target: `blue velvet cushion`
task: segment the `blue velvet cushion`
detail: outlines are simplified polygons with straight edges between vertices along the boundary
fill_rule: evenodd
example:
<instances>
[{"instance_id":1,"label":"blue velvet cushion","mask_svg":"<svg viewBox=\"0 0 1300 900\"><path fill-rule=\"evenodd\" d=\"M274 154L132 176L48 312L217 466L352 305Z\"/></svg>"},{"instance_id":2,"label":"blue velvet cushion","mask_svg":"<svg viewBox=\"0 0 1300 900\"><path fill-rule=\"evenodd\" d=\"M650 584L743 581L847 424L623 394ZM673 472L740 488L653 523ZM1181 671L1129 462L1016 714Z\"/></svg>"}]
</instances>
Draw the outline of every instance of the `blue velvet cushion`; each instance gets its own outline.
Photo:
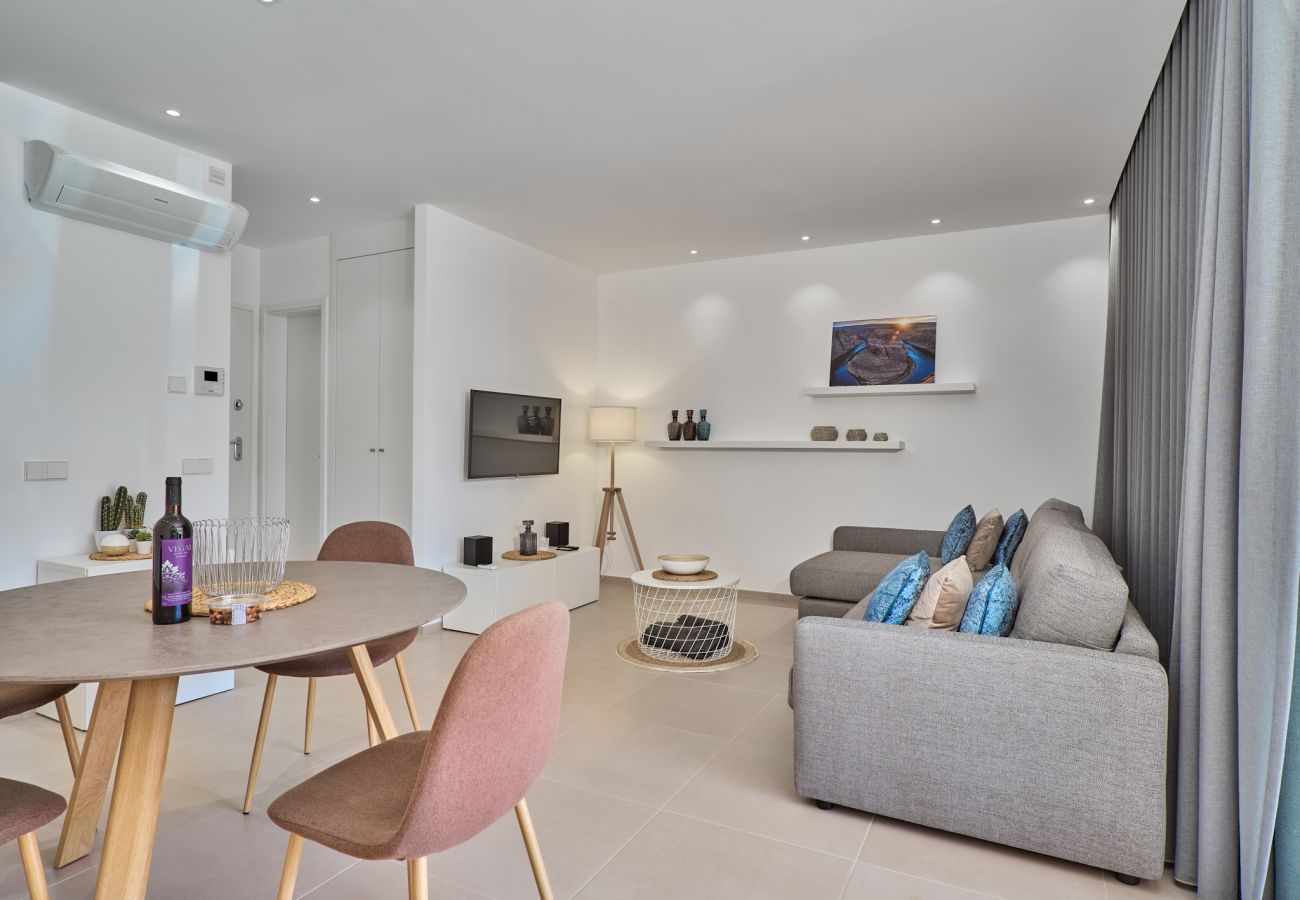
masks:
<instances>
[{"instance_id":1,"label":"blue velvet cushion","mask_svg":"<svg viewBox=\"0 0 1300 900\"><path fill-rule=\"evenodd\" d=\"M1002 564L998 564L988 571L974 588L971 594L959 628L961 632L1005 637L1011 633L1018 605L1018 591L1014 580L1008 568Z\"/></svg>"},{"instance_id":2,"label":"blue velvet cushion","mask_svg":"<svg viewBox=\"0 0 1300 900\"><path fill-rule=\"evenodd\" d=\"M966 553L972 540L977 522L974 510L972 505L968 505L958 512L951 522L942 541L941 560L945 565L960 556Z\"/></svg>"},{"instance_id":3,"label":"blue velvet cushion","mask_svg":"<svg viewBox=\"0 0 1300 900\"><path fill-rule=\"evenodd\" d=\"M1022 508L1007 519L1006 523L994 555L994 563L1009 566L1024 536L1029 519Z\"/></svg>"},{"instance_id":4,"label":"blue velvet cushion","mask_svg":"<svg viewBox=\"0 0 1300 900\"><path fill-rule=\"evenodd\" d=\"M872 593L864 619L869 621L900 625L904 624L931 573L931 567L928 556L922 551L903 560L882 580Z\"/></svg>"}]
</instances>

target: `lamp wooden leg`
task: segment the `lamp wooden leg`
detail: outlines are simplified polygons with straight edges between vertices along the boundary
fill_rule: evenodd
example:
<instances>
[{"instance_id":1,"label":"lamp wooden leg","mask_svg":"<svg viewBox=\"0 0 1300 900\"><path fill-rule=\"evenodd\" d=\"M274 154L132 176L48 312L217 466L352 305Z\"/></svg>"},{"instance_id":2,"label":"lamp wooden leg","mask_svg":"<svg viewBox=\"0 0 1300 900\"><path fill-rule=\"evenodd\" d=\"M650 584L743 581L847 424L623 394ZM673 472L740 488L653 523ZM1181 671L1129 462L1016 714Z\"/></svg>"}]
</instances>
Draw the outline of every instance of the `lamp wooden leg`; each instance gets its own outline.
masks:
<instances>
[{"instance_id":1,"label":"lamp wooden leg","mask_svg":"<svg viewBox=\"0 0 1300 900\"><path fill-rule=\"evenodd\" d=\"M316 677L309 677L308 682L304 732L303 752L308 755L311 750L311 741L316 697L317 681Z\"/></svg>"},{"instance_id":2,"label":"lamp wooden leg","mask_svg":"<svg viewBox=\"0 0 1300 900\"><path fill-rule=\"evenodd\" d=\"M549 881L527 804L526 799L521 799L515 808L518 821L541 900L555 900Z\"/></svg>"},{"instance_id":3,"label":"lamp wooden leg","mask_svg":"<svg viewBox=\"0 0 1300 900\"><path fill-rule=\"evenodd\" d=\"M603 499L601 511L599 516L594 544L599 549L602 566L605 552L608 530L609 520L612 510L612 495L610 491L603 488Z\"/></svg>"},{"instance_id":4,"label":"lamp wooden leg","mask_svg":"<svg viewBox=\"0 0 1300 900\"><path fill-rule=\"evenodd\" d=\"M347 652L365 700L367 709L378 730L380 739L385 741L397 736L397 730L390 710L387 704L367 648L363 643L349 648Z\"/></svg>"},{"instance_id":5,"label":"lamp wooden leg","mask_svg":"<svg viewBox=\"0 0 1300 900\"><path fill-rule=\"evenodd\" d=\"M421 728L417 710L407 670L402 656L399 652L393 660L396 666L413 730L418 732Z\"/></svg>"},{"instance_id":6,"label":"lamp wooden leg","mask_svg":"<svg viewBox=\"0 0 1300 900\"><path fill-rule=\"evenodd\" d=\"M287 849L280 883L277 895L277 900L292 900L303 847L303 837L291 832Z\"/></svg>"},{"instance_id":7,"label":"lamp wooden leg","mask_svg":"<svg viewBox=\"0 0 1300 900\"><path fill-rule=\"evenodd\" d=\"M630 545L639 571L645 568L641 558L635 536L621 488L617 488L614 492L621 510Z\"/></svg>"},{"instance_id":8,"label":"lamp wooden leg","mask_svg":"<svg viewBox=\"0 0 1300 900\"><path fill-rule=\"evenodd\" d=\"M75 775L79 765L79 751L75 734L72 724L69 710L65 696L61 696L54 701L65 745L73 771Z\"/></svg>"},{"instance_id":9,"label":"lamp wooden leg","mask_svg":"<svg viewBox=\"0 0 1300 900\"><path fill-rule=\"evenodd\" d=\"M406 861L408 876L408 894L409 900L429 900L428 883L427 856L414 859L410 859Z\"/></svg>"},{"instance_id":10,"label":"lamp wooden leg","mask_svg":"<svg viewBox=\"0 0 1300 900\"><path fill-rule=\"evenodd\" d=\"M29 832L18 837L17 842L31 900L49 900L48 889L42 863L38 844L35 832Z\"/></svg>"},{"instance_id":11,"label":"lamp wooden leg","mask_svg":"<svg viewBox=\"0 0 1300 900\"><path fill-rule=\"evenodd\" d=\"M251 810L266 737L276 684L278 676L272 674L267 676L267 681L262 708L254 745L242 811L247 815Z\"/></svg>"},{"instance_id":12,"label":"lamp wooden leg","mask_svg":"<svg viewBox=\"0 0 1300 900\"><path fill-rule=\"evenodd\" d=\"M120 754L95 893L96 900L144 900L146 892L178 684L178 676L132 681Z\"/></svg>"},{"instance_id":13,"label":"lamp wooden leg","mask_svg":"<svg viewBox=\"0 0 1300 900\"><path fill-rule=\"evenodd\" d=\"M59 868L85 856L91 851L123 731L131 685L128 681L100 682L79 759L79 764L53 865Z\"/></svg>"}]
</instances>

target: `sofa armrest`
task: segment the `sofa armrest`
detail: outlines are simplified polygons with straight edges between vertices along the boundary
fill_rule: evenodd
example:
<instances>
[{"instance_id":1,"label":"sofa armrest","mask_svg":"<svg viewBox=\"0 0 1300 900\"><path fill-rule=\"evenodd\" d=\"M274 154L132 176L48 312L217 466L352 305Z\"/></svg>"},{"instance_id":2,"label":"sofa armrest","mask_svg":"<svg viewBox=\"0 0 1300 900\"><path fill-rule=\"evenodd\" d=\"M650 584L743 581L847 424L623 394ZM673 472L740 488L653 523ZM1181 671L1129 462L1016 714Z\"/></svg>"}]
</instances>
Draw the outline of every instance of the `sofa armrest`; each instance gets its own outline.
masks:
<instances>
[{"instance_id":1,"label":"sofa armrest","mask_svg":"<svg viewBox=\"0 0 1300 900\"><path fill-rule=\"evenodd\" d=\"M853 620L812 617L796 625L793 689L797 791L802 795L1142 877L1157 878L1163 868L1168 685L1163 667L1146 657L1029 641L918 629Z\"/></svg>"},{"instance_id":2,"label":"sofa armrest","mask_svg":"<svg viewBox=\"0 0 1300 900\"><path fill-rule=\"evenodd\" d=\"M929 556L938 557L945 532L924 530L859 526L841 526L836 528L833 534L832 549L865 552L908 555L923 551Z\"/></svg>"}]
</instances>

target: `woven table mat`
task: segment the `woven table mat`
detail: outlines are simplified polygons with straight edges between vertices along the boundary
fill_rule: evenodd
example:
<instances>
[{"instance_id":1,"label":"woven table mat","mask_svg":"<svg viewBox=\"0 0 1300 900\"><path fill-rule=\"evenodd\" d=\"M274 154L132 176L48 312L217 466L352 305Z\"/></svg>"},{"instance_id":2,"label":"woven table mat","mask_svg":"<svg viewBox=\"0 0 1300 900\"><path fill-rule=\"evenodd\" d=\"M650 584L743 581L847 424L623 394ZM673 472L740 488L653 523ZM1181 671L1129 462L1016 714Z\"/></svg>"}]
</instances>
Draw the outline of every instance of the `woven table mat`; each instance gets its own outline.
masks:
<instances>
[{"instance_id":1,"label":"woven table mat","mask_svg":"<svg viewBox=\"0 0 1300 900\"><path fill-rule=\"evenodd\" d=\"M652 571L651 576L658 580L672 582L681 582L685 583L709 581L717 579L718 575L715 571L707 570L691 575L679 575L670 573L661 569Z\"/></svg>"},{"instance_id":2,"label":"woven table mat","mask_svg":"<svg viewBox=\"0 0 1300 900\"><path fill-rule=\"evenodd\" d=\"M539 561L553 559L558 556L555 552L540 550L535 554L530 556L525 556L514 550L502 552L502 558L515 561Z\"/></svg>"},{"instance_id":3,"label":"woven table mat","mask_svg":"<svg viewBox=\"0 0 1300 900\"><path fill-rule=\"evenodd\" d=\"M260 607L263 612L286 608L311 600L316 594L315 586L299 582L283 581L267 595L267 601ZM192 605L191 614L197 616L208 616L210 611L206 601L212 598L195 588L192 593ZM145 607L145 611L152 612L152 603L148 602Z\"/></svg>"},{"instance_id":4,"label":"woven table mat","mask_svg":"<svg viewBox=\"0 0 1300 900\"><path fill-rule=\"evenodd\" d=\"M130 552L114 556L100 552L90 553L89 559L97 561L138 561L152 558L152 554L141 554Z\"/></svg>"}]
</instances>

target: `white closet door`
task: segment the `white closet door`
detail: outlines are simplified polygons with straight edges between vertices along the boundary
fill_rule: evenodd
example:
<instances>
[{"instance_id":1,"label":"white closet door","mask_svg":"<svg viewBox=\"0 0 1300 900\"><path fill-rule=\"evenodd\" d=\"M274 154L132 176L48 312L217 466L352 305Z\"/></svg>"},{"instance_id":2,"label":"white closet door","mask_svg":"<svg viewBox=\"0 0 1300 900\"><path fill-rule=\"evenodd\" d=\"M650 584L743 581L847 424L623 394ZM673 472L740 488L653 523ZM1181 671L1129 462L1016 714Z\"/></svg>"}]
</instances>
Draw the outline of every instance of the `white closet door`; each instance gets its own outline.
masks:
<instances>
[{"instance_id":1,"label":"white closet door","mask_svg":"<svg viewBox=\"0 0 1300 900\"><path fill-rule=\"evenodd\" d=\"M413 264L414 250L407 249L379 254L375 258L380 261L379 390L379 423L380 443L383 448L379 471L378 506L380 518L411 531L412 513L413 333L414 329Z\"/></svg>"},{"instance_id":2,"label":"white closet door","mask_svg":"<svg viewBox=\"0 0 1300 900\"><path fill-rule=\"evenodd\" d=\"M333 488L329 505L331 529L350 522L380 518L378 499L380 465L379 394L381 256L365 256L337 261L336 296L331 308L334 351L335 399L334 405Z\"/></svg>"}]
</instances>

